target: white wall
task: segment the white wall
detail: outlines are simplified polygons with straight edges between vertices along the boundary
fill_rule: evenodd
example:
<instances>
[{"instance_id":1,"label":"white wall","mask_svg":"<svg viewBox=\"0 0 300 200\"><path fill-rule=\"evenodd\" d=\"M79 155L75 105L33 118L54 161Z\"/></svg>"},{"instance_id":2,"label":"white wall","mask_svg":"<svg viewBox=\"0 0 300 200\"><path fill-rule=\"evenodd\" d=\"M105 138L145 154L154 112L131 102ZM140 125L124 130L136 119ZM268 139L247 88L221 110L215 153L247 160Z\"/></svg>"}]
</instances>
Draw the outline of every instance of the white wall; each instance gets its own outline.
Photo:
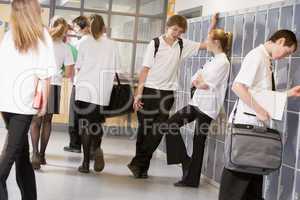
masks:
<instances>
[{"instance_id":1,"label":"white wall","mask_svg":"<svg viewBox=\"0 0 300 200\"><path fill-rule=\"evenodd\" d=\"M280 1L281 0L176 0L175 8L175 12L177 10L184 10L184 9L196 7L201 5L203 6L203 10L202 12L203 16L213 14L211 13L220 12L224 12L237 10L247 8L249 8L261 5L268 4ZM282 1L286 1L288 0L284 0Z\"/></svg>"},{"instance_id":2,"label":"white wall","mask_svg":"<svg viewBox=\"0 0 300 200\"><path fill-rule=\"evenodd\" d=\"M205 0L176 0L175 7L175 13L176 13L180 11L188 9L197 7L203 5L203 1ZM211 0L206 0L209 1Z\"/></svg>"}]
</instances>

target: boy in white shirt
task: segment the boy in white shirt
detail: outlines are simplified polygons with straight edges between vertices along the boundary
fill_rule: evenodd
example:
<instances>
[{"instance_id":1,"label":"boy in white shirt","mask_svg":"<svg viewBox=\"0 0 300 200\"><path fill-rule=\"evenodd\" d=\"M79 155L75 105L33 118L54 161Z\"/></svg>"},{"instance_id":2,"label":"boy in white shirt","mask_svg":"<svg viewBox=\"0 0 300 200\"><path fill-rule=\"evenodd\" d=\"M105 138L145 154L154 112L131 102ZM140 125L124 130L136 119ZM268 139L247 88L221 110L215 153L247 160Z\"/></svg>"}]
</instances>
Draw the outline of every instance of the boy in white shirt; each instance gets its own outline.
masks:
<instances>
[{"instance_id":1,"label":"boy in white shirt","mask_svg":"<svg viewBox=\"0 0 300 200\"><path fill-rule=\"evenodd\" d=\"M272 59L277 60L282 59L294 53L297 49L297 39L294 33L288 30L280 30L275 32L268 41L249 52L244 59L240 70L233 84L232 89L240 99L236 104L237 108L234 123L245 124L250 124L259 126L263 123L267 124L270 119L269 113L257 102L253 98L249 90L250 89L254 89L262 91L275 90L275 81L272 77L272 70L271 63ZM219 196L219 200L231 200L254 199L262 199L263 176L254 174L244 173L234 171L224 168L222 176ZM297 86L287 91L287 97L300 96L300 86ZM244 111L245 105L254 110L257 116L251 116ZM234 108L228 123L231 123L235 110Z\"/></svg>"},{"instance_id":2,"label":"boy in white shirt","mask_svg":"<svg viewBox=\"0 0 300 200\"><path fill-rule=\"evenodd\" d=\"M167 120L169 116L169 112L174 102L174 91L176 91L178 87L178 69L181 61L186 58L197 53L201 49L205 49L206 44L179 38L187 29L187 22L184 16L174 15L168 19L166 33L158 38L156 38L149 43L144 57L143 68L139 76L139 82L133 106L136 111L137 111L139 124L137 136L136 149L136 154L128 166L135 178L147 178L149 174L147 174L152 156L153 153L161 142L162 136L163 135L155 133L155 126L158 126L160 122ZM214 15L212 19L211 28L212 29L216 26L217 20L217 15Z\"/></svg>"}]
</instances>

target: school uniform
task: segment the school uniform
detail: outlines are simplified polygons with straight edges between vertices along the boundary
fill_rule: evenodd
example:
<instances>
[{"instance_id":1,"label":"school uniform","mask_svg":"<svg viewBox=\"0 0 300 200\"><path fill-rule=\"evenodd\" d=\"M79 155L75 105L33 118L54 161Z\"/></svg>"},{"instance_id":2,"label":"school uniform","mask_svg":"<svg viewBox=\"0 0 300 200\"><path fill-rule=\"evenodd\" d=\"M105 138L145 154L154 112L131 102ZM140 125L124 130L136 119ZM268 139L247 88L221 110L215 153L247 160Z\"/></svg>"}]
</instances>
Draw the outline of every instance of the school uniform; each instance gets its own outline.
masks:
<instances>
[{"instance_id":1,"label":"school uniform","mask_svg":"<svg viewBox=\"0 0 300 200\"><path fill-rule=\"evenodd\" d=\"M33 103L37 79L45 79L50 77L56 72L56 66L52 40L45 28L44 33L45 42L39 41L37 51L31 50L25 53L20 53L15 47L13 39L12 31L7 32L0 44L0 65L2 69L0 76L0 93L5 94L0 100L0 110L4 119L8 132L7 137L7 143L3 150L3 153L0 160L0 200L7 200L8 198L6 183L9 174L13 164L16 164L16 179L21 192L22 199L29 199L33 200L37 199L35 177L33 169L30 162L29 155L28 133L33 115L37 114L37 110L33 108Z\"/></svg>"},{"instance_id":2,"label":"school uniform","mask_svg":"<svg viewBox=\"0 0 300 200\"><path fill-rule=\"evenodd\" d=\"M178 87L178 80L180 61L198 52L199 48L199 43L184 39L183 40L183 44L182 53L178 40L171 46L164 41L163 36L159 36L159 41L160 45L156 54L154 57L155 45L153 39L148 45L144 57L143 66L149 68L148 76L145 81L142 97L143 107L144 108L137 112L139 125L138 126L136 146L136 154L128 166L138 168L141 173L147 173L153 153L161 142L162 136L161 134L155 134L153 126L168 119L170 109L172 108L174 101L174 91L176 91Z\"/></svg>"},{"instance_id":3,"label":"school uniform","mask_svg":"<svg viewBox=\"0 0 300 200\"><path fill-rule=\"evenodd\" d=\"M74 152L80 152L81 150L81 138L79 134L78 125L78 117L75 111L75 87L76 75L77 73L75 69L74 72L73 82L70 99L69 104L69 118L68 131L70 139L69 146L64 147L64 150ZM78 51L76 47L71 44L68 44L69 47L72 53L73 59L76 62L78 55Z\"/></svg>"},{"instance_id":4,"label":"school uniform","mask_svg":"<svg viewBox=\"0 0 300 200\"><path fill-rule=\"evenodd\" d=\"M261 45L249 52L244 59L239 72L237 76L234 81L234 83L241 83L249 88L254 89L258 91L272 90L272 79L271 62L271 58L264 45ZM249 199L258 200L262 199L262 194L263 176L259 175L237 172L224 168L222 176L220 189L219 200L238 200ZM259 121L256 117L245 114L246 104L240 99L235 105L233 111L237 106L237 111L234 123L246 124L250 124L258 126L263 126L263 123ZM232 112L229 119L229 123L232 123L234 112Z\"/></svg>"},{"instance_id":5,"label":"school uniform","mask_svg":"<svg viewBox=\"0 0 300 200\"><path fill-rule=\"evenodd\" d=\"M49 94L47 108L47 113L50 114L59 114L60 108L61 87L63 78L63 66L67 66L75 64L74 63L74 62L71 51L67 44L66 44L61 41L54 41L53 44L55 54L57 70L56 69L56 74L51 78Z\"/></svg>"},{"instance_id":6,"label":"school uniform","mask_svg":"<svg viewBox=\"0 0 300 200\"><path fill-rule=\"evenodd\" d=\"M119 52L116 43L104 36L96 40L90 35L85 35L80 41L78 45L78 56L75 67L79 70L76 80L75 87L75 108L78 115L79 125L79 130L84 134L96 136L101 146L101 139L103 134L101 125L105 120L102 112L104 107L109 105L115 75L116 71L119 66ZM86 129L82 126L84 121L87 126L93 125L95 129L100 129L100 131L90 129ZM85 158L88 163L89 161L89 153L85 152Z\"/></svg>"},{"instance_id":7,"label":"school uniform","mask_svg":"<svg viewBox=\"0 0 300 200\"><path fill-rule=\"evenodd\" d=\"M166 123L168 125L166 130L162 129L166 135L167 160L168 164L178 164L186 161L190 162L188 168L184 170L184 175L181 181L181 183L187 186L198 187L200 178L206 139L210 124L213 119L216 119L224 103L230 69L230 64L225 53L221 53L216 55L211 61L206 63L203 68L198 71L192 78L192 81L196 79L200 74L202 76L205 82L209 87L207 90L197 89L194 94L192 99L187 106L176 112ZM184 141L180 133L180 127L197 119L197 121L194 133L193 150L191 158L189 158Z\"/></svg>"}]
</instances>

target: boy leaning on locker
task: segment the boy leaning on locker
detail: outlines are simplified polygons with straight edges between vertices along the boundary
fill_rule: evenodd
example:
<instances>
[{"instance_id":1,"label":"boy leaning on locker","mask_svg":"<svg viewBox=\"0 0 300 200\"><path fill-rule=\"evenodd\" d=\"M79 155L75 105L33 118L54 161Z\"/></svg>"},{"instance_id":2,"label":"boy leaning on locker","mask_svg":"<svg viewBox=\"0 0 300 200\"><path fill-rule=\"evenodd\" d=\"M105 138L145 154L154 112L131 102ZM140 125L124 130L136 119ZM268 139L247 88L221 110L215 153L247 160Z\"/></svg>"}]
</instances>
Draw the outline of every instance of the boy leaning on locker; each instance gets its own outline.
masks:
<instances>
[{"instance_id":1,"label":"boy leaning on locker","mask_svg":"<svg viewBox=\"0 0 300 200\"><path fill-rule=\"evenodd\" d=\"M178 88L178 71L181 61L188 57L198 53L199 49L206 49L206 44L188 40L186 39L181 39L181 35L187 31L187 21L185 17L178 15L174 15L167 20L165 33L159 37L152 40L148 45L144 58L143 67L140 73L138 87L133 106L137 112L139 125L138 126L136 146L136 154L128 166L135 178L147 178L151 159L154 152L160 143L162 138L162 134L158 134L154 131L156 126L162 122L166 121L169 117L169 112L174 102L174 93ZM215 27L217 22L217 15L212 16L211 30Z\"/></svg>"}]
</instances>

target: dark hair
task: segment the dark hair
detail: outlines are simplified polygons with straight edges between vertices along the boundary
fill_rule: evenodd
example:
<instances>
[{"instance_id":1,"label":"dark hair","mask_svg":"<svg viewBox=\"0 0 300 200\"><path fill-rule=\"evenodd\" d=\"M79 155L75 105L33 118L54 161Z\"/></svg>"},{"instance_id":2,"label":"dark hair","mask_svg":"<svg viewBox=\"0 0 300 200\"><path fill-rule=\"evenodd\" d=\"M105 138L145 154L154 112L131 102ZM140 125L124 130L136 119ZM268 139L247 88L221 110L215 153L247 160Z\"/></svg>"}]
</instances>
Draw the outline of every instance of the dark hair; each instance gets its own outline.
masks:
<instances>
[{"instance_id":1,"label":"dark hair","mask_svg":"<svg viewBox=\"0 0 300 200\"><path fill-rule=\"evenodd\" d=\"M167 21L166 26L169 27L176 25L183 29L185 33L187 29L187 21L185 17L180 15L174 15L170 17Z\"/></svg>"},{"instance_id":2,"label":"dark hair","mask_svg":"<svg viewBox=\"0 0 300 200\"><path fill-rule=\"evenodd\" d=\"M90 19L90 31L92 35L95 38L93 39L98 39L102 34L104 32L105 24L103 19L102 16L96 14L92 14L89 19Z\"/></svg>"},{"instance_id":3,"label":"dark hair","mask_svg":"<svg viewBox=\"0 0 300 200\"><path fill-rule=\"evenodd\" d=\"M292 31L284 29L280 30L279 30L272 35L269 39L269 41L275 42L280 39L283 38L285 39L285 44L283 45L290 47L295 46L295 52L297 49L298 44L297 39L295 33L292 32Z\"/></svg>"},{"instance_id":4,"label":"dark hair","mask_svg":"<svg viewBox=\"0 0 300 200\"><path fill-rule=\"evenodd\" d=\"M80 29L83 29L89 26L89 22L87 17L85 16L80 16L76 17L75 19L73 19L72 23L74 23L80 27Z\"/></svg>"}]
</instances>

